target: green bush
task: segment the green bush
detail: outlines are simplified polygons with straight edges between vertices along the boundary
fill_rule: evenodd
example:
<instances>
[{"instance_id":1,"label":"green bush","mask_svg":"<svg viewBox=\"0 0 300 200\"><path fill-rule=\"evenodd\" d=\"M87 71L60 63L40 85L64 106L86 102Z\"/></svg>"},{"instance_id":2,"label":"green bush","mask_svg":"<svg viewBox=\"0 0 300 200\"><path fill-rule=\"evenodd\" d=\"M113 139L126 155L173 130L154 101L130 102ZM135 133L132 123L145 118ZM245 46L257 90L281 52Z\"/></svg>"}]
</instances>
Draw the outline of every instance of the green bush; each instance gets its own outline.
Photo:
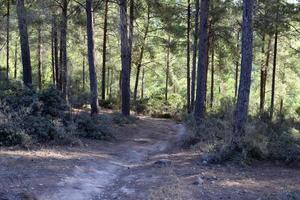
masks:
<instances>
[{"instance_id":1,"label":"green bush","mask_svg":"<svg viewBox=\"0 0 300 200\"><path fill-rule=\"evenodd\" d=\"M14 145L29 146L32 142L32 138L21 129L13 124L0 124L0 146L16 146Z\"/></svg>"},{"instance_id":2,"label":"green bush","mask_svg":"<svg viewBox=\"0 0 300 200\"><path fill-rule=\"evenodd\" d=\"M138 119L132 116L124 116L123 114L119 113L113 113L112 118L113 122L117 124L122 126L123 125L128 124L132 124Z\"/></svg>"}]
</instances>

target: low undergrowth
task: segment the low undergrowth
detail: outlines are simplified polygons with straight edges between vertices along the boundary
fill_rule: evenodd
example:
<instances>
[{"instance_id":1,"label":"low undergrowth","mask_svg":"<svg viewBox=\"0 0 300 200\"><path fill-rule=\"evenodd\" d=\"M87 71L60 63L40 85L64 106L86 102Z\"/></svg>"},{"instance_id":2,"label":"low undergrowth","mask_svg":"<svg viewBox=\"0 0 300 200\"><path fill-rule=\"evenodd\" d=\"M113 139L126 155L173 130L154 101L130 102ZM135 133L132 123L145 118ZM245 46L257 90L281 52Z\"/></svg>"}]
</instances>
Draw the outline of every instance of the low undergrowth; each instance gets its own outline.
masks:
<instances>
[{"instance_id":1,"label":"low undergrowth","mask_svg":"<svg viewBox=\"0 0 300 200\"><path fill-rule=\"evenodd\" d=\"M228 146L230 137L231 137L233 124L232 117L232 110L213 112L200 122L195 121L192 116L187 116L186 123L191 133L189 138L184 143L184 147L201 148L202 151L206 152L202 159L203 163L212 162L235 161L248 164L255 160L264 160L279 161L288 164L294 164L298 165L300 162L300 122L292 118L288 119L280 117L275 121L271 121L263 115L261 115L250 117L245 126L245 135L242 139L241 149L230 150Z\"/></svg>"},{"instance_id":2,"label":"low undergrowth","mask_svg":"<svg viewBox=\"0 0 300 200\"><path fill-rule=\"evenodd\" d=\"M112 136L112 125L113 121L99 115L99 116L92 117L88 114L84 112L74 114L62 97L59 91L54 88L50 88L37 92L24 87L19 83L11 83L9 84L2 84L0 90L0 146L13 146L17 145L25 147L29 147L34 144L67 144L74 145L81 142L77 141L81 138L97 139L101 140L111 138Z\"/></svg>"}]
</instances>

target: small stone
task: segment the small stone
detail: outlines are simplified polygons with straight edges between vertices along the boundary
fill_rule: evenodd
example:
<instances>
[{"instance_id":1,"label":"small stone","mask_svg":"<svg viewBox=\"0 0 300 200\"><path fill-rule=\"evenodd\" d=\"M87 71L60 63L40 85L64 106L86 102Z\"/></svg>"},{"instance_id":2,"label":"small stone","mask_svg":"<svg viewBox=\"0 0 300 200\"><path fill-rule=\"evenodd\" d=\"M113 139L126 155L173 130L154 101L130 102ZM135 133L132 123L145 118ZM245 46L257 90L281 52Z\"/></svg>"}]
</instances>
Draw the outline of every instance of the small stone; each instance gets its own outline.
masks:
<instances>
[{"instance_id":1,"label":"small stone","mask_svg":"<svg viewBox=\"0 0 300 200\"><path fill-rule=\"evenodd\" d=\"M154 165L157 167L161 167L159 168L163 167L167 167L170 166L172 162L170 160L164 159L160 159L162 160L159 160L155 162L154 161Z\"/></svg>"}]
</instances>

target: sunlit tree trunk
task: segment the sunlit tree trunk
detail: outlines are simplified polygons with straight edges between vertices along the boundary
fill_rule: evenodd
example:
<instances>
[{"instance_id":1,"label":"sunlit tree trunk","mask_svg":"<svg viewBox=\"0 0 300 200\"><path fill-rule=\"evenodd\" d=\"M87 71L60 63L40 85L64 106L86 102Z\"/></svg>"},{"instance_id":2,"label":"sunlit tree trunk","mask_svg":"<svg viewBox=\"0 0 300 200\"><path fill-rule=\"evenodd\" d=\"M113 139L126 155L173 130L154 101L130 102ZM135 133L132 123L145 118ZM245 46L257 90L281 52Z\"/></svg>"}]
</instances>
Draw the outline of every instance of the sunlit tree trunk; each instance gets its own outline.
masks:
<instances>
[{"instance_id":1,"label":"sunlit tree trunk","mask_svg":"<svg viewBox=\"0 0 300 200\"><path fill-rule=\"evenodd\" d=\"M18 58L18 44L16 40L15 45L14 60L14 79L17 79L17 72Z\"/></svg>"},{"instance_id":2,"label":"sunlit tree trunk","mask_svg":"<svg viewBox=\"0 0 300 200\"><path fill-rule=\"evenodd\" d=\"M194 21L195 25L193 46L193 50L192 67L191 84L191 100L190 111L193 111L194 107L195 99L196 74L197 56L198 41L199 25L199 0L195 0L195 23Z\"/></svg>"},{"instance_id":3,"label":"sunlit tree trunk","mask_svg":"<svg viewBox=\"0 0 300 200\"><path fill-rule=\"evenodd\" d=\"M170 63L170 45L171 41L170 38L170 34L168 37L167 51L166 64L166 75L165 90L165 100L167 103L168 99L168 93L169 79Z\"/></svg>"},{"instance_id":4,"label":"sunlit tree trunk","mask_svg":"<svg viewBox=\"0 0 300 200\"><path fill-rule=\"evenodd\" d=\"M42 61L41 46L41 26L39 23L38 27L38 31L37 29L38 35L38 47L37 51L38 59L38 87L40 91L42 88Z\"/></svg>"},{"instance_id":5,"label":"sunlit tree trunk","mask_svg":"<svg viewBox=\"0 0 300 200\"><path fill-rule=\"evenodd\" d=\"M10 0L6 0L7 2L7 15L6 32L6 42L7 40L6 48L7 46L6 51L6 66L7 64L6 73L6 79L9 80L9 73L10 67L9 62L10 58L9 60L10 52Z\"/></svg>"}]
</instances>

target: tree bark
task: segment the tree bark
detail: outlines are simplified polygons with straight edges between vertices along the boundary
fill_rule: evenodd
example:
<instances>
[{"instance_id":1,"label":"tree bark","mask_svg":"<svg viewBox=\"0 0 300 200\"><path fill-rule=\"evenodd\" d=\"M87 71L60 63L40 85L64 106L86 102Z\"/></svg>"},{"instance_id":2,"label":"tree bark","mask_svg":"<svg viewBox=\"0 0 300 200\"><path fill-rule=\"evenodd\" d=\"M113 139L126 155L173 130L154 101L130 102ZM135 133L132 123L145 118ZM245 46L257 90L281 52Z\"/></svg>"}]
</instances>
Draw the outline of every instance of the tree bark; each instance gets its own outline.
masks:
<instances>
[{"instance_id":1,"label":"tree bark","mask_svg":"<svg viewBox=\"0 0 300 200\"><path fill-rule=\"evenodd\" d=\"M166 75L165 90L165 102L169 101L168 100L168 93L169 79L170 63L170 44L171 42L170 35L168 35L167 53L166 62Z\"/></svg>"},{"instance_id":2,"label":"tree bark","mask_svg":"<svg viewBox=\"0 0 300 200\"><path fill-rule=\"evenodd\" d=\"M60 78L59 67L59 63L58 46L58 36L57 29L58 31L57 25L57 21L56 16L53 15L53 35L54 55L55 71L56 87L58 89L62 88L60 86Z\"/></svg>"},{"instance_id":3,"label":"tree bark","mask_svg":"<svg viewBox=\"0 0 300 200\"><path fill-rule=\"evenodd\" d=\"M199 41L198 49L199 49L198 60L198 64L197 85L196 98L194 116L197 121L198 121L204 118L205 109L206 83L206 67L207 59L208 59L207 55L208 31L207 33L208 27L208 22L209 4L209 0L201 0L200 28Z\"/></svg>"},{"instance_id":4,"label":"tree bark","mask_svg":"<svg viewBox=\"0 0 300 200\"><path fill-rule=\"evenodd\" d=\"M188 0L188 9L187 28L187 112L190 113L191 109L190 110L191 94L191 89L190 66L190 34L191 16L191 7L190 0Z\"/></svg>"},{"instance_id":5,"label":"tree bark","mask_svg":"<svg viewBox=\"0 0 300 200\"><path fill-rule=\"evenodd\" d=\"M235 76L235 99L237 98L238 92L238 87L239 71L239 67L240 51L240 30L238 30L237 37L236 55L236 61Z\"/></svg>"},{"instance_id":6,"label":"tree bark","mask_svg":"<svg viewBox=\"0 0 300 200\"><path fill-rule=\"evenodd\" d=\"M87 23L87 35L88 53L89 71L90 83L91 109L91 115L95 115L98 114L99 110L98 101L98 96L97 79L95 67L95 57L94 38L94 32L93 11L93 0L86 0L86 5Z\"/></svg>"},{"instance_id":7,"label":"tree bark","mask_svg":"<svg viewBox=\"0 0 300 200\"><path fill-rule=\"evenodd\" d=\"M101 99L104 100L105 100L105 96L106 80L106 61L107 43L107 32L108 10L108 6L109 0L105 0L105 4L104 19L104 28L103 45L103 52L102 73L102 88Z\"/></svg>"},{"instance_id":8,"label":"tree bark","mask_svg":"<svg viewBox=\"0 0 300 200\"><path fill-rule=\"evenodd\" d=\"M130 116L130 67L131 61L130 59L131 55L130 48L130 44L128 36L128 32L127 13L127 0L120 0L119 4L120 8L120 24L121 44L121 53L122 73L121 84L122 96L121 94L122 102L122 114L126 116Z\"/></svg>"},{"instance_id":9,"label":"tree bark","mask_svg":"<svg viewBox=\"0 0 300 200\"><path fill-rule=\"evenodd\" d=\"M15 44L15 48L14 59L14 79L17 79L17 72L18 58L18 44L16 40Z\"/></svg>"},{"instance_id":10,"label":"tree bark","mask_svg":"<svg viewBox=\"0 0 300 200\"><path fill-rule=\"evenodd\" d=\"M61 30L61 67L61 75L62 93L65 100L68 101L68 75L67 56L67 17L69 0L62 0L62 11Z\"/></svg>"},{"instance_id":11,"label":"tree bark","mask_svg":"<svg viewBox=\"0 0 300 200\"><path fill-rule=\"evenodd\" d=\"M142 74L142 81L141 94L141 99L144 99L144 91L145 85L144 87L145 83L145 70L143 67Z\"/></svg>"},{"instance_id":12,"label":"tree bark","mask_svg":"<svg viewBox=\"0 0 300 200\"><path fill-rule=\"evenodd\" d=\"M26 13L24 5L24 0L17 0L16 3L17 10L18 22L20 36L21 52L22 56L23 74L23 84L30 88L32 87L32 70L30 56L30 52L28 36L27 28Z\"/></svg>"},{"instance_id":13,"label":"tree bark","mask_svg":"<svg viewBox=\"0 0 300 200\"><path fill-rule=\"evenodd\" d=\"M10 58L9 60L10 52L10 0L7 0L7 15L6 32L6 38L7 42L6 47L6 63L7 67L6 72L6 78L8 82L9 79L9 73L10 67L9 62Z\"/></svg>"},{"instance_id":14,"label":"tree bark","mask_svg":"<svg viewBox=\"0 0 300 200\"><path fill-rule=\"evenodd\" d=\"M211 56L211 92L210 101L210 105L211 109L213 107L214 99L214 70L215 72L214 65L214 57L215 55L214 44L212 41L212 46L211 51L212 55Z\"/></svg>"},{"instance_id":15,"label":"tree bark","mask_svg":"<svg viewBox=\"0 0 300 200\"><path fill-rule=\"evenodd\" d=\"M278 36L279 34L278 29L278 25L277 25L279 18L279 8L277 8L276 19L276 26L274 42L274 50L273 65L272 82L271 97L270 114L270 119L272 120L274 113L274 104L275 98L276 80L276 74L277 62L277 58L278 40Z\"/></svg>"},{"instance_id":16,"label":"tree bark","mask_svg":"<svg viewBox=\"0 0 300 200\"><path fill-rule=\"evenodd\" d=\"M86 72L85 74L86 68L86 54L84 51L82 59L82 89L85 90L86 80ZM84 45L86 45L86 35L84 35Z\"/></svg>"},{"instance_id":17,"label":"tree bark","mask_svg":"<svg viewBox=\"0 0 300 200\"><path fill-rule=\"evenodd\" d=\"M52 78L52 84L54 85L56 84L55 73L55 65L54 50L54 25L52 20L51 40L51 62Z\"/></svg>"},{"instance_id":18,"label":"tree bark","mask_svg":"<svg viewBox=\"0 0 300 200\"><path fill-rule=\"evenodd\" d=\"M37 50L38 60L38 87L40 91L42 88L42 60L41 55L42 57L41 52L41 26L39 23L38 27L38 31L37 29L38 35L38 46Z\"/></svg>"},{"instance_id":19,"label":"tree bark","mask_svg":"<svg viewBox=\"0 0 300 200\"><path fill-rule=\"evenodd\" d=\"M199 0L195 0L195 10L196 8L195 17L195 29L193 45L193 50L192 67L191 84L191 102L190 109L191 113L194 109L195 97L196 74L197 56L198 41L199 23Z\"/></svg>"},{"instance_id":20,"label":"tree bark","mask_svg":"<svg viewBox=\"0 0 300 200\"><path fill-rule=\"evenodd\" d=\"M146 42L148 36L150 21L150 5L148 5L147 17L147 21L146 23L144 35L141 48L138 62L137 67L137 72L135 81L134 94L134 101L136 101L137 97L138 88L140 72L142 67L142 64L144 53Z\"/></svg>"},{"instance_id":21,"label":"tree bark","mask_svg":"<svg viewBox=\"0 0 300 200\"><path fill-rule=\"evenodd\" d=\"M129 55L130 53L129 61L130 65L129 63L129 76L131 76L132 60L132 56L133 40L134 24L134 4L135 4L134 0L128 0L130 1L129 18L129 34L128 38L129 46Z\"/></svg>"},{"instance_id":22,"label":"tree bark","mask_svg":"<svg viewBox=\"0 0 300 200\"><path fill-rule=\"evenodd\" d=\"M234 115L234 123L233 134L230 140L230 147L233 149L241 149L241 139L244 134L244 125L247 119L248 111L250 90L251 84L251 76L253 56L253 35L252 18L253 14L254 0L243 0L243 14L242 37L242 52L241 71L239 89L238 93L238 97L236 105L236 109Z\"/></svg>"}]
</instances>

